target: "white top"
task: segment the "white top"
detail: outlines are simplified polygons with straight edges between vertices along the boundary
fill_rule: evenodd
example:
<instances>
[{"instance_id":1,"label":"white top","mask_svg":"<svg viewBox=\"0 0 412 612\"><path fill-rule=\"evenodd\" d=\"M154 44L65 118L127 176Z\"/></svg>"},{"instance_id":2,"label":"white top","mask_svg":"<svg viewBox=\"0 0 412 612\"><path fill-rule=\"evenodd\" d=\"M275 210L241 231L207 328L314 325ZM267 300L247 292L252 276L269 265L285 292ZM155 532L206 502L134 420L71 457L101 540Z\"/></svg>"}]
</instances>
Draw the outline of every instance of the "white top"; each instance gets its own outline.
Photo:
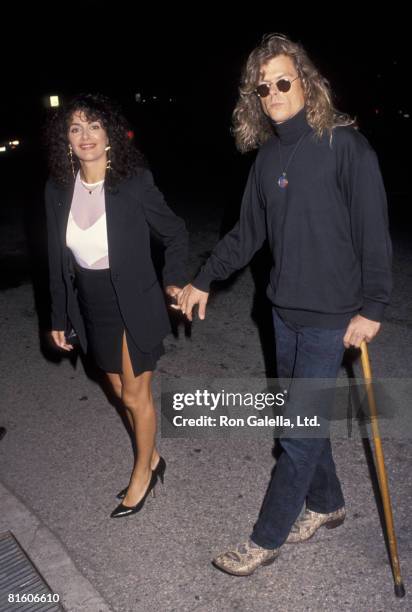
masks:
<instances>
[{"instance_id":1,"label":"white top","mask_svg":"<svg viewBox=\"0 0 412 612\"><path fill-rule=\"evenodd\" d=\"M101 184L104 183L104 180L99 181L95 183L88 183L80 179L82 184L86 186L87 187L91 188Z\"/></svg>"},{"instance_id":2,"label":"white top","mask_svg":"<svg viewBox=\"0 0 412 612\"><path fill-rule=\"evenodd\" d=\"M87 184L81 181L79 172L76 179L66 232L66 244L72 252L78 264L84 268L97 269L104 269L109 267L104 188L103 180L93 184Z\"/></svg>"}]
</instances>

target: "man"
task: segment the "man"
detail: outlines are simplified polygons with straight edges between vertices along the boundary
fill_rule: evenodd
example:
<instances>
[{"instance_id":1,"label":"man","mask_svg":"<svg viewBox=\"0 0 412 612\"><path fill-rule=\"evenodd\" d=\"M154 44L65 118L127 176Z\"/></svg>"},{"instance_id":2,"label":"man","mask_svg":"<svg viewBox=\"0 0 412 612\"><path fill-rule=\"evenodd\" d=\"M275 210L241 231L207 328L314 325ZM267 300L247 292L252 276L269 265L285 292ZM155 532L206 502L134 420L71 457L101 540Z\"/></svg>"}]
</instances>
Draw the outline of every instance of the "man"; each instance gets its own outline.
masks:
<instances>
[{"instance_id":1,"label":"man","mask_svg":"<svg viewBox=\"0 0 412 612\"><path fill-rule=\"evenodd\" d=\"M267 237L274 262L267 291L273 310L278 377L293 379L287 411L295 415L307 409L305 395L296 390L300 379L331 379L334 386L345 348L360 346L362 340L371 341L378 332L391 289L391 246L388 230L386 195L375 152L354 126L354 121L334 109L328 84L310 60L302 46L281 35L272 34L264 37L260 45L249 56L242 79L239 101L234 112L234 132L238 148L242 151L260 147L247 182L238 223L218 244L194 281L183 289L178 298L178 306L191 321L193 305L199 305L199 318L204 320L210 281L226 278L233 272L246 265ZM280 442L282 449L258 518L249 540L215 558L214 565L234 575L250 575L261 565L270 563L276 558L283 543L302 542L312 536L320 526L336 527L345 520L345 503L333 460L329 437L293 437L282 434ZM315 409L327 419L333 394L316 395ZM297 518L306 500L306 510L301 519Z\"/></svg>"}]
</instances>

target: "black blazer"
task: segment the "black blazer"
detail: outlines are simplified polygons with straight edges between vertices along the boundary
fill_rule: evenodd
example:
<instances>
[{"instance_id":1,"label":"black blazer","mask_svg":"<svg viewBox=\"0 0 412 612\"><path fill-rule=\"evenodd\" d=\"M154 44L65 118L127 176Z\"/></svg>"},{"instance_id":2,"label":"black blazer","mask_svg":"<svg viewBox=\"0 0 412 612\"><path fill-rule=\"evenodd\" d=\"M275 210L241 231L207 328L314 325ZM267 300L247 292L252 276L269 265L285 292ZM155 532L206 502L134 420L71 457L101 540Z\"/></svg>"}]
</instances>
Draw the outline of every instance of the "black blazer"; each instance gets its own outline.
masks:
<instances>
[{"instance_id":1,"label":"black blazer","mask_svg":"<svg viewBox=\"0 0 412 612\"><path fill-rule=\"evenodd\" d=\"M173 213L166 203L162 194L154 184L151 172L142 168L137 175L121 182L116 187L105 190L106 216L110 272L125 324L139 348L144 351L150 351L171 329L163 292L157 278L150 252L150 231L159 237L165 246L165 264L163 272L163 284L181 286L188 282L186 268L188 237L184 221ZM51 298L51 325L54 330L65 330L68 316L77 333L83 350L88 350L85 328L73 284L74 276L71 251L66 245L66 230L75 182L66 188L59 187L49 179L46 184L45 193L49 265L49 282Z\"/></svg>"}]
</instances>

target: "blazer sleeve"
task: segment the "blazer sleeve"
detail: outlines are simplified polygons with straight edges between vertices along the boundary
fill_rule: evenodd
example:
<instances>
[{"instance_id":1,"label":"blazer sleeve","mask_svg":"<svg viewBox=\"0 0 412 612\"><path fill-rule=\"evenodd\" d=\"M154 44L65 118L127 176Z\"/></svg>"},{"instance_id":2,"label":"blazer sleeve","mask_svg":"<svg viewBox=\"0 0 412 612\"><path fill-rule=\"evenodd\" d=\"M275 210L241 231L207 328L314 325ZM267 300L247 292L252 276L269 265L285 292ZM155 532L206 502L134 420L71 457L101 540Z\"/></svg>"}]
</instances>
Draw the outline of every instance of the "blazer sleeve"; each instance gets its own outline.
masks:
<instances>
[{"instance_id":1,"label":"blazer sleeve","mask_svg":"<svg viewBox=\"0 0 412 612\"><path fill-rule=\"evenodd\" d=\"M185 222L172 211L167 204L163 195L154 183L153 176L149 170L145 169L142 176L143 188L142 199L142 203L146 219L152 232L159 237L165 248L165 263L163 271L163 283L165 287L169 285L174 285L181 287L188 283L187 261L188 253L188 233L186 229Z\"/></svg>"},{"instance_id":2,"label":"blazer sleeve","mask_svg":"<svg viewBox=\"0 0 412 612\"><path fill-rule=\"evenodd\" d=\"M62 273L62 256L57 221L53 204L53 190L49 180L47 181L45 189L45 201L48 249L49 279L49 286L51 302L51 325L53 330L64 330L66 325L66 290Z\"/></svg>"}]
</instances>

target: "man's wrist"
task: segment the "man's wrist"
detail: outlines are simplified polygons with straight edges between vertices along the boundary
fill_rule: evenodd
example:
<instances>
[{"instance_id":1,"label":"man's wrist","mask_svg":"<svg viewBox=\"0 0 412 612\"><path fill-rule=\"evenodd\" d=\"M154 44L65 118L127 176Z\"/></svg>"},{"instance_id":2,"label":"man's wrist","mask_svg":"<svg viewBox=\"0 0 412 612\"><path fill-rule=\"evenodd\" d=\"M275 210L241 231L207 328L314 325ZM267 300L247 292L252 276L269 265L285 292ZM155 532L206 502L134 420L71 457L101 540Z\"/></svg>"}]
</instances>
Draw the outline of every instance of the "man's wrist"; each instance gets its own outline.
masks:
<instances>
[{"instance_id":1,"label":"man's wrist","mask_svg":"<svg viewBox=\"0 0 412 612\"><path fill-rule=\"evenodd\" d=\"M179 276L181 277L175 277L171 278L169 277L163 278L163 288L165 289L171 286L182 288L189 282L188 277L184 276Z\"/></svg>"},{"instance_id":2,"label":"man's wrist","mask_svg":"<svg viewBox=\"0 0 412 612\"><path fill-rule=\"evenodd\" d=\"M208 293L210 289L210 285L213 280L213 278L205 272L201 270L191 283L192 286L197 289Z\"/></svg>"},{"instance_id":3,"label":"man's wrist","mask_svg":"<svg viewBox=\"0 0 412 612\"><path fill-rule=\"evenodd\" d=\"M367 299L365 299L362 307L359 313L363 317L368 319L379 323L383 320L385 308L386 308L386 304L379 302Z\"/></svg>"}]
</instances>

